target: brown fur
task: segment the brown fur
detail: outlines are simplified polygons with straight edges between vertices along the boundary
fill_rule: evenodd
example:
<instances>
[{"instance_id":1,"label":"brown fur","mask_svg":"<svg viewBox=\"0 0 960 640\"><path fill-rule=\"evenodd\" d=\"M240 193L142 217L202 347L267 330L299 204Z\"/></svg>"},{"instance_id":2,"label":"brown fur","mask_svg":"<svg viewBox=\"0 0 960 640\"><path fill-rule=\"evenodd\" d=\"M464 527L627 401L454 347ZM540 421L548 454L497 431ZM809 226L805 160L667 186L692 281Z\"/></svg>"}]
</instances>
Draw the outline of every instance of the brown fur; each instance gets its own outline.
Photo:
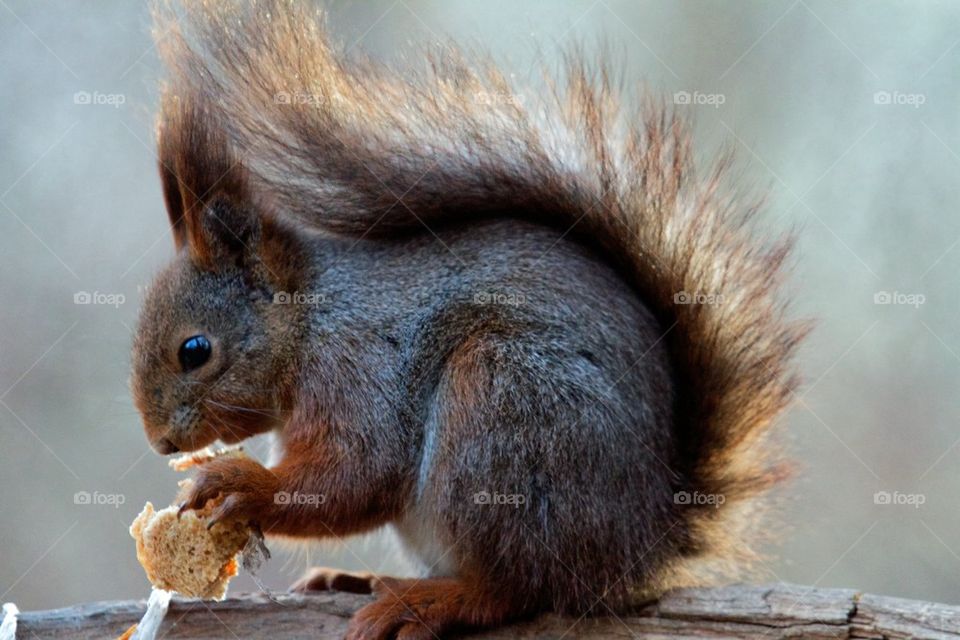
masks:
<instances>
[{"instance_id":1,"label":"brown fur","mask_svg":"<svg viewBox=\"0 0 960 640\"><path fill-rule=\"evenodd\" d=\"M159 126L161 176L176 241L191 257L162 278L163 287L144 313L171 314L191 276L172 273L195 268L217 274L217 285L270 291L325 282L324 269L367 269L363 283L397 274L412 260L423 260L420 277L396 275L396 287L415 297L421 282L438 282L478 255L526 256L527 265L495 281L536 296L541 289L558 295L549 314L564 313L578 299L600 298L577 314L602 313L603 335L620 336L619 322L636 322L636 338L612 337L630 357L611 389L630 373L621 411L635 421L630 392L650 403L655 420L636 426L653 455L640 465L669 464L669 475L652 467L637 504L650 504L639 549L607 554L590 564L592 538L603 548L601 530L559 532L548 548L583 563L587 584L560 586L565 571L540 561L541 542L527 520L507 524L457 512L456 494L472 467L441 456L429 473L448 479L421 496L446 514L459 577L411 586L400 607L384 595L387 634L405 620L403 610L442 611L427 627L490 623L537 608L588 611L600 599L621 604L628 590L652 591L748 566L759 498L785 473L769 434L797 382L790 361L804 328L785 320L779 289L788 241L764 246L750 230L755 207L743 204L725 185L725 161L703 175L695 174L686 128L663 107L627 108L604 71L572 58L554 100L535 108L476 100L478 93L508 95L513 88L491 64L469 65L452 49L435 54L428 70L397 75L373 63L342 57L329 42L320 17L302 4L267 0L253 8L191 0L157 13L160 49L170 71ZM479 451L473 470L515 437L490 430L490 417L509 421L512 406L519 431L564 415L537 403L553 353L528 329L545 317L486 307L481 315L441 309L433 331L406 345L416 357L406 370L390 364L403 354L392 331L395 315L372 307L335 336L306 339L316 325L300 310L254 306L267 356L255 374L243 355L237 368L251 379L188 379L196 406L209 394L272 419L243 430L247 435L283 424L284 458L276 468L203 469L189 507L218 492L235 493L230 514L256 519L267 530L293 536L343 535L372 528L406 514L418 483L414 468L427 437L418 429L376 427L391 415L404 426L429 416L443 425L437 451ZM171 383L153 374L177 321L146 323L138 338L133 387L153 441L170 431ZM279 507L265 498L281 486L335 496L312 511ZM200 446L226 433L208 413L176 432L181 448ZM495 583L506 567L477 564L506 550L516 553L517 591ZM558 432L548 470L570 465L577 448ZM723 504L668 504L663 498L680 491L723 497ZM602 341L574 358L608 372L617 355L599 356ZM679 292L723 295L721 304L676 304ZM550 401L589 408L572 381ZM615 516L588 504L586 514L602 523ZM535 493L555 476L545 471L531 478ZM226 263L240 265L237 285L227 285ZM432 235L457 256L431 252ZM540 594L523 591L545 583L557 586ZM426 309L429 297L420 302L384 302ZM385 293L354 299L359 309ZM460 555L459 531L472 540ZM483 223L506 217L524 224ZM542 382L517 396L528 380ZM435 388L436 406L423 395Z\"/></svg>"}]
</instances>

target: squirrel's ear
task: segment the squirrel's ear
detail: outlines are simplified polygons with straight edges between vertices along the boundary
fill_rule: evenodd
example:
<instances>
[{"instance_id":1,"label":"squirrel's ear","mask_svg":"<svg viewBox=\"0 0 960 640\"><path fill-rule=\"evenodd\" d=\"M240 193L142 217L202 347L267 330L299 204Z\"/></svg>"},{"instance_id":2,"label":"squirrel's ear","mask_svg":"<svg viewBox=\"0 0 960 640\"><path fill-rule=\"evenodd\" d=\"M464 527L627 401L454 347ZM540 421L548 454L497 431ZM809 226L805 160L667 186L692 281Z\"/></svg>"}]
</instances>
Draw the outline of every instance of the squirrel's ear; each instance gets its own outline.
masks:
<instances>
[{"instance_id":1,"label":"squirrel's ear","mask_svg":"<svg viewBox=\"0 0 960 640\"><path fill-rule=\"evenodd\" d=\"M205 102L201 97L164 92L158 129L158 154L165 202L178 251L188 249L192 260L203 268L215 268L223 259L242 258L259 225L248 196L246 170L235 153L222 126L205 108Z\"/></svg>"},{"instance_id":2,"label":"squirrel's ear","mask_svg":"<svg viewBox=\"0 0 960 640\"><path fill-rule=\"evenodd\" d=\"M257 214L242 204L238 204L225 197L215 197L202 205L197 212L192 213L188 230L188 244L192 259L200 266L212 268L228 263L242 264L257 252L260 239L260 226Z\"/></svg>"},{"instance_id":3,"label":"squirrel's ear","mask_svg":"<svg viewBox=\"0 0 960 640\"><path fill-rule=\"evenodd\" d=\"M187 218L195 221L194 226L187 225L187 246L194 263L203 268L213 270L229 265L239 266L254 279L279 291L292 291L298 289L298 282L305 271L307 254L299 234L287 223L259 213L249 205L237 203L224 195L210 200L197 216Z\"/></svg>"},{"instance_id":4,"label":"squirrel's ear","mask_svg":"<svg viewBox=\"0 0 960 640\"><path fill-rule=\"evenodd\" d=\"M256 266L250 264L263 280L267 281L275 291L295 291L303 288L301 282L310 269L309 264L309 252L302 234L290 222L270 216L265 216L259 219Z\"/></svg>"},{"instance_id":5,"label":"squirrel's ear","mask_svg":"<svg viewBox=\"0 0 960 640\"><path fill-rule=\"evenodd\" d=\"M180 191L180 184L174 172L160 161L159 166L164 199L172 230L177 251L181 250L187 244L187 234L183 203Z\"/></svg>"},{"instance_id":6,"label":"squirrel's ear","mask_svg":"<svg viewBox=\"0 0 960 640\"><path fill-rule=\"evenodd\" d=\"M251 204L246 190L245 169L224 153L220 155L194 153L186 159L182 158L175 169L168 164L161 163L160 169L165 201L177 251L187 249L192 260L203 269L214 269L225 261L236 262L241 260L255 248L259 226L258 217Z\"/></svg>"}]
</instances>

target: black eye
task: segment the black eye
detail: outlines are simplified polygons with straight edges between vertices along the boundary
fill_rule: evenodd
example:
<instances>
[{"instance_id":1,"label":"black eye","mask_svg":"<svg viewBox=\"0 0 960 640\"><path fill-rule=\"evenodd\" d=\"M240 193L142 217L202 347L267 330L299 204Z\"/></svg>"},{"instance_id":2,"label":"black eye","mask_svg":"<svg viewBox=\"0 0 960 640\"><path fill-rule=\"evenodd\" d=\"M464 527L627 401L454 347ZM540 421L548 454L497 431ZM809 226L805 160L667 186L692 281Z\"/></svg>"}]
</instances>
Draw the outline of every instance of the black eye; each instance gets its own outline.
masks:
<instances>
[{"instance_id":1,"label":"black eye","mask_svg":"<svg viewBox=\"0 0 960 640\"><path fill-rule=\"evenodd\" d=\"M196 335L185 340L179 349L178 355L179 361L184 372L188 372L201 366L210 358L212 348L208 339L202 335Z\"/></svg>"}]
</instances>

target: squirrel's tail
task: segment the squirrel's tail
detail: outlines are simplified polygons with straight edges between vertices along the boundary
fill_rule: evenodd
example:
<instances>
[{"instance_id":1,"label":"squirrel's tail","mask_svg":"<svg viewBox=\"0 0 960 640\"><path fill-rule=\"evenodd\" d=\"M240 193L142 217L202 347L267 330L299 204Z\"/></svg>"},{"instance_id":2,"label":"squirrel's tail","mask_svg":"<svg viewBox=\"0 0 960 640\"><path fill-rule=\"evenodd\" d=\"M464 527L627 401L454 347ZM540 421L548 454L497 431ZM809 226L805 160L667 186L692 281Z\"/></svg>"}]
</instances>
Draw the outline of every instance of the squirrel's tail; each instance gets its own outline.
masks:
<instances>
[{"instance_id":1,"label":"squirrel's tail","mask_svg":"<svg viewBox=\"0 0 960 640\"><path fill-rule=\"evenodd\" d=\"M435 53L426 69L398 77L382 66L338 53L328 41L320 14L298 3L264 0L255 4L187 0L157 9L157 42L170 71L160 123L160 153L165 175L175 170L181 188L201 193L216 186L196 181L229 160L210 156L219 153L242 159L248 187L264 208L331 232L367 236L426 229L475 216L506 215L534 219L595 246L614 261L660 319L677 375L678 516L688 539L681 559L734 558L738 567L749 550L745 537L755 520L740 513L754 509L759 496L783 476L783 467L766 437L773 422L788 403L796 381L790 361L804 328L786 320L778 289L789 242L760 243L749 228L755 207L724 188L724 161L705 175L695 175L688 138L680 121L661 106L647 105L636 113L624 110L604 68L594 70L571 55L561 86L552 85L546 101L518 92L491 64L469 65L450 47ZM212 127L226 133L231 149L205 143Z\"/></svg>"}]
</instances>

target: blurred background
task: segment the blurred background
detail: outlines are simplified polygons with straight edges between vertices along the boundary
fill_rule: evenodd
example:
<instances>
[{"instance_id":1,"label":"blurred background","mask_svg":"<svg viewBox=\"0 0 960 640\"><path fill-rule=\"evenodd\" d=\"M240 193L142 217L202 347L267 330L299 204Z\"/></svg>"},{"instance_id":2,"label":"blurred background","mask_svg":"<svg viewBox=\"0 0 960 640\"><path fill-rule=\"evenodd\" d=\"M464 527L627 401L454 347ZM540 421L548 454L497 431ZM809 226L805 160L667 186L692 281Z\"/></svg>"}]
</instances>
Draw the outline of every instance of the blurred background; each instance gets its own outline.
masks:
<instances>
[{"instance_id":1,"label":"blurred background","mask_svg":"<svg viewBox=\"0 0 960 640\"><path fill-rule=\"evenodd\" d=\"M520 85L557 63L563 49L579 44L593 51L606 42L626 83L663 95L694 119L704 157L725 144L737 149L745 185L769 193L763 223L773 231L796 229L800 238L793 282L797 314L817 318L818 327L801 354L806 383L784 425L803 473L789 489L783 537L764 578L917 598L960 603L960 423L960 289L960 179L960 3L948 2L777 0L698 2L608 0L556 1L379 0L331 3L330 24L344 46L399 63L421 60L417 46L449 38L491 52ZM147 500L166 505L178 476L147 445L127 388L129 347L142 289L173 253L156 173L152 127L160 75L146 3L115 0L48 3L0 0L0 530L0 601L14 601L24 610L102 599L145 597L150 591L126 528ZM348 568L404 573L406 565L387 534L293 553L274 546L275 557L260 576L269 588L283 589L311 562ZM256 589L246 575L232 589Z\"/></svg>"}]
</instances>

